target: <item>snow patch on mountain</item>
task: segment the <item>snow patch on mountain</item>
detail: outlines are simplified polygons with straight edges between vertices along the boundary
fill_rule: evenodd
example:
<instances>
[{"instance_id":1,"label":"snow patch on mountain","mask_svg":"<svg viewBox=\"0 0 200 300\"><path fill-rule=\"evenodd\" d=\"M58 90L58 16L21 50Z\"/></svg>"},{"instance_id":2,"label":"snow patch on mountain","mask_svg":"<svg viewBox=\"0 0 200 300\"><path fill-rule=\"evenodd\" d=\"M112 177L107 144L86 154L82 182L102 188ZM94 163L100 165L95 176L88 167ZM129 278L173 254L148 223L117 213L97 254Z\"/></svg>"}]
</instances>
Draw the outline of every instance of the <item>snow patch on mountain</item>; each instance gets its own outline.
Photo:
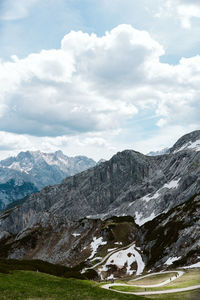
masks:
<instances>
[{"instance_id":1,"label":"snow patch on mountain","mask_svg":"<svg viewBox=\"0 0 200 300\"><path fill-rule=\"evenodd\" d=\"M179 179L173 180L168 183L166 183L163 187L163 188L174 189L178 188L178 183L179 185L180 177Z\"/></svg>"},{"instance_id":2,"label":"snow patch on mountain","mask_svg":"<svg viewBox=\"0 0 200 300\"><path fill-rule=\"evenodd\" d=\"M187 147L190 149L192 149L196 151L200 151L200 140L198 140L192 143Z\"/></svg>"},{"instance_id":3,"label":"snow patch on mountain","mask_svg":"<svg viewBox=\"0 0 200 300\"><path fill-rule=\"evenodd\" d=\"M21 166L19 162L14 162L10 165L6 167L9 169L11 169L16 170L22 172L24 172L28 174L31 170L33 166L34 165L27 164L27 166ZM5 168L5 166L1 166L4 168Z\"/></svg>"},{"instance_id":4,"label":"snow patch on mountain","mask_svg":"<svg viewBox=\"0 0 200 300\"><path fill-rule=\"evenodd\" d=\"M107 243L107 241L103 241L103 237L99 237L99 238L94 237L92 242L91 243L90 247L91 247L92 252L89 258L87 259L90 259L94 257L97 252L99 246L104 245L108 244Z\"/></svg>"},{"instance_id":5,"label":"snow patch on mountain","mask_svg":"<svg viewBox=\"0 0 200 300\"><path fill-rule=\"evenodd\" d=\"M181 256L179 257L169 257L165 263L167 266L168 264L168 266L173 264L173 263L181 258Z\"/></svg>"},{"instance_id":6,"label":"snow patch on mountain","mask_svg":"<svg viewBox=\"0 0 200 300\"><path fill-rule=\"evenodd\" d=\"M113 244L118 245L122 245L122 242L116 242Z\"/></svg>"},{"instance_id":7,"label":"snow patch on mountain","mask_svg":"<svg viewBox=\"0 0 200 300\"><path fill-rule=\"evenodd\" d=\"M126 273L127 275L131 275L136 271L132 269L132 265L135 261L137 264L137 268L136 275L140 275L143 271L145 267L145 265L140 254L136 249L135 244L126 249L118 251L114 253L110 256L106 262L99 270L100 273L108 271L109 267L109 265L116 265L119 269L126 268Z\"/></svg>"},{"instance_id":8,"label":"snow patch on mountain","mask_svg":"<svg viewBox=\"0 0 200 300\"><path fill-rule=\"evenodd\" d=\"M177 152L189 149L195 151L200 151L200 139L198 140L197 140L193 142L191 142L191 141L183 145L178 149L177 149L172 153L177 153Z\"/></svg>"},{"instance_id":9,"label":"snow patch on mountain","mask_svg":"<svg viewBox=\"0 0 200 300\"><path fill-rule=\"evenodd\" d=\"M180 177L179 179L175 179L169 182L164 185L157 191L152 195L152 193L150 194L148 194L141 198L141 200L148 202L151 200L154 200L161 196L161 193L164 188L170 189L174 189L178 188L178 183L179 185ZM130 206L132 203L129 205Z\"/></svg>"},{"instance_id":10,"label":"snow patch on mountain","mask_svg":"<svg viewBox=\"0 0 200 300\"><path fill-rule=\"evenodd\" d=\"M141 198L141 200L148 202L153 199L155 199L159 197L160 195L159 191L157 191L157 192L153 194L154 195L149 194Z\"/></svg>"},{"instance_id":11,"label":"snow patch on mountain","mask_svg":"<svg viewBox=\"0 0 200 300\"><path fill-rule=\"evenodd\" d=\"M152 212L150 216L144 218L141 213L136 212L135 215L135 223L140 226L141 226L148 222L149 221L153 220L156 216L154 212Z\"/></svg>"},{"instance_id":12,"label":"snow patch on mountain","mask_svg":"<svg viewBox=\"0 0 200 300\"><path fill-rule=\"evenodd\" d=\"M72 233L73 236L76 237L80 236L82 234L78 233Z\"/></svg>"}]
</instances>

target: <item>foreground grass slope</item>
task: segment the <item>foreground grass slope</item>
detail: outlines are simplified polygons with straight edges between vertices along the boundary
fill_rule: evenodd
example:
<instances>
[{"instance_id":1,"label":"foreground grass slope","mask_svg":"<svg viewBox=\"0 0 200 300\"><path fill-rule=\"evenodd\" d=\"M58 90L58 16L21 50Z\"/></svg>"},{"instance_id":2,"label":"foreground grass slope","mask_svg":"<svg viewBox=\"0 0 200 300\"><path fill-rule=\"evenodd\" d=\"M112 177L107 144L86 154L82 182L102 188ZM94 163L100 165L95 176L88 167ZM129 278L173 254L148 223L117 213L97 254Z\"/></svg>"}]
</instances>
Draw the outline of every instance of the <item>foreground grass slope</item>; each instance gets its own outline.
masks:
<instances>
[{"instance_id":1,"label":"foreground grass slope","mask_svg":"<svg viewBox=\"0 0 200 300\"><path fill-rule=\"evenodd\" d=\"M26 271L14 271L8 274L4 274L0 273L0 299L3 300L26 300L30 299L33 300L39 299L52 300L76 300L80 299L89 300L114 300L145 299L147 298L130 295L126 295L115 293L111 291L107 291L101 288L94 282L82 280L74 279L70 279L62 278L38 272Z\"/></svg>"},{"instance_id":2,"label":"foreground grass slope","mask_svg":"<svg viewBox=\"0 0 200 300\"><path fill-rule=\"evenodd\" d=\"M159 284L167 280L171 277L175 276L176 272L172 272L170 273L158 274L143 278L140 279L136 281L132 280L128 281L129 284L138 285L152 285ZM141 277L143 277L142 275Z\"/></svg>"},{"instance_id":3,"label":"foreground grass slope","mask_svg":"<svg viewBox=\"0 0 200 300\"><path fill-rule=\"evenodd\" d=\"M15 270L34 271L38 271L42 273L46 273L52 275L67 278L86 279L93 280L98 278L97 272L91 269L87 270L84 274L81 274L81 271L84 266L84 264L77 265L77 266L73 268L69 268L58 264L54 264L40 260L26 260L6 259L0 259L0 273L8 273Z\"/></svg>"},{"instance_id":4,"label":"foreground grass slope","mask_svg":"<svg viewBox=\"0 0 200 300\"><path fill-rule=\"evenodd\" d=\"M147 299L162 300L199 300L200 298L200 291L199 289L197 290L190 291L184 292L171 294L155 295L151 296L147 296Z\"/></svg>"},{"instance_id":5,"label":"foreground grass slope","mask_svg":"<svg viewBox=\"0 0 200 300\"><path fill-rule=\"evenodd\" d=\"M161 287L144 288L140 287L132 286L113 286L112 289L120 291L129 292L136 292L155 291L165 290L176 289L184 288L188 287L198 285L200 284L200 270L198 269L190 269L188 270L184 270L185 273L180 277L173 281ZM152 276L152 282L149 284L156 284L158 279L160 278L160 274L159 274L155 276ZM144 282L145 281L139 280L138 281L138 282L133 282L129 281L129 283L135 284L139 285L140 281L142 286ZM171 274L167 274L169 279ZM149 279L151 278L145 278L147 279L145 280ZM166 276L165 279L167 279Z\"/></svg>"}]
</instances>

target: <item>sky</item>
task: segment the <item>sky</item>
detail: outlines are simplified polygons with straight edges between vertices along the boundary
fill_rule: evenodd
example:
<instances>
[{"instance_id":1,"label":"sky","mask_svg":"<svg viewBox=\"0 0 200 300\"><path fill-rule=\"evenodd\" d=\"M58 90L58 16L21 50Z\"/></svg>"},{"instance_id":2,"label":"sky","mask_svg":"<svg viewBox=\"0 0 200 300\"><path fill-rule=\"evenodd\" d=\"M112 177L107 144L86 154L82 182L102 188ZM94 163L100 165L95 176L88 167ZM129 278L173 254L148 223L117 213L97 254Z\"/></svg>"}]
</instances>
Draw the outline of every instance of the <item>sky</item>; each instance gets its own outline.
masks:
<instances>
[{"instance_id":1,"label":"sky","mask_svg":"<svg viewBox=\"0 0 200 300\"><path fill-rule=\"evenodd\" d=\"M53 152L60 149L68 156L85 155L96 160L103 158L108 159L120 150L131 149L145 153L172 146L175 141L184 134L200 128L200 0L49 0L1 0L0 7L0 159L28 150L40 150L44 152Z\"/></svg>"}]
</instances>

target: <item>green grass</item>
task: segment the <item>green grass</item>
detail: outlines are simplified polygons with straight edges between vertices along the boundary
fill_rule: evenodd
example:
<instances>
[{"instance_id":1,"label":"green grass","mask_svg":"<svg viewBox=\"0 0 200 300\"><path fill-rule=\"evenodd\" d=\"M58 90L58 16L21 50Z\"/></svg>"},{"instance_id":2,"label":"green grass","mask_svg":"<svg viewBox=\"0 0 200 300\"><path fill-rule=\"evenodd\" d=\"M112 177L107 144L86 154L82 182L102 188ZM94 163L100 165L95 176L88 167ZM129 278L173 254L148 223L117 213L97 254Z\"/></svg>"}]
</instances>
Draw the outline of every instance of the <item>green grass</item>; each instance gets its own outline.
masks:
<instances>
[{"instance_id":1,"label":"green grass","mask_svg":"<svg viewBox=\"0 0 200 300\"><path fill-rule=\"evenodd\" d=\"M200 299L200 290L164 295L156 295L145 297L115 293L112 291L102 289L98 283L90 281L68 278L68 279L38 272L28 271L18 271L13 271L8 274L4 274L0 273L0 300L37 300L41 299L50 300L77 300L81 299L86 300L121 300L142 299L179 300L195 300ZM185 279L189 284L194 282L194 277L199 277L199 271L192 270L186 273ZM141 289L136 288L137 291Z\"/></svg>"},{"instance_id":2,"label":"green grass","mask_svg":"<svg viewBox=\"0 0 200 300\"><path fill-rule=\"evenodd\" d=\"M147 289L143 288L130 286L113 286L111 287L110 288L110 289L118 291L129 292L140 292L151 291L155 289L145 288Z\"/></svg>"},{"instance_id":3,"label":"green grass","mask_svg":"<svg viewBox=\"0 0 200 300\"><path fill-rule=\"evenodd\" d=\"M176 272L170 272L172 273L168 273L153 275L149 277L143 278L139 280L135 281L131 281L131 279L128 283L130 284L137 285L149 285L158 284L163 282L167 280L171 277L175 276Z\"/></svg>"},{"instance_id":4,"label":"green grass","mask_svg":"<svg viewBox=\"0 0 200 300\"><path fill-rule=\"evenodd\" d=\"M146 296L147 299L162 300L199 300L200 298L200 289L197 290L189 291L181 293L166 294L160 295Z\"/></svg>"},{"instance_id":5,"label":"green grass","mask_svg":"<svg viewBox=\"0 0 200 300\"><path fill-rule=\"evenodd\" d=\"M187 269L189 270L184 270L185 274L182 276L178 278L174 281L173 281L164 287L167 289L174 288L184 288L189 286L198 285L200 284L200 269Z\"/></svg>"},{"instance_id":6,"label":"green grass","mask_svg":"<svg viewBox=\"0 0 200 300\"><path fill-rule=\"evenodd\" d=\"M67 279L54 276L38 272L26 271L14 271L9 274L0 274L0 299L3 300L34 300L38 299L53 300L77 300L81 299L86 300L118 300L141 299L146 299L146 298L130 295L126 295L120 294L105 290L99 287L97 283L89 281L74 279Z\"/></svg>"},{"instance_id":7,"label":"green grass","mask_svg":"<svg viewBox=\"0 0 200 300\"><path fill-rule=\"evenodd\" d=\"M11 271L17 270L36 271L53 275L67 278L86 279L93 280L98 278L98 275L95 270L91 269L87 270L84 274L81 274L81 271L84 266L84 264L80 264L73 268L69 268L65 266L57 264L54 264L40 260L27 260L5 259L0 259L0 272L3 273L8 273Z\"/></svg>"},{"instance_id":8,"label":"green grass","mask_svg":"<svg viewBox=\"0 0 200 300\"><path fill-rule=\"evenodd\" d=\"M161 287L149 288L144 288L129 286L128 287L124 286L119 286L113 287L111 288L119 291L132 292L137 292L154 291L167 290L179 288L183 288L195 285L199 285L200 283L200 270L196 269L192 269L194 270L187 270L184 275L180 277L166 285Z\"/></svg>"}]
</instances>

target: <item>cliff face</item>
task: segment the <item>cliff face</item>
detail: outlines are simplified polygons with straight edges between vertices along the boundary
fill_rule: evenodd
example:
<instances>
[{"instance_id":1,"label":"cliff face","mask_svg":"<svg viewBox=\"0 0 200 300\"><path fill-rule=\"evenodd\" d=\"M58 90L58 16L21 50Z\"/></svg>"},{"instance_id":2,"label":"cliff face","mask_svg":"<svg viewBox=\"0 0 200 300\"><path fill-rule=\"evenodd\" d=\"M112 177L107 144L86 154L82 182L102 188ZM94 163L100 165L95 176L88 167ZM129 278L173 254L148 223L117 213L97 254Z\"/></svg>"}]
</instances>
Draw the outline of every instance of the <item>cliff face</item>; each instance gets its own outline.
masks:
<instances>
[{"instance_id":1,"label":"cliff face","mask_svg":"<svg viewBox=\"0 0 200 300\"><path fill-rule=\"evenodd\" d=\"M131 150L127 150L116 154L110 161L106 161L95 167L71 177L67 178L59 185L50 186L35 194L31 195L24 204L0 215L1 223L0 227L1 237L1 243L6 249L4 256L11 257L26 257L27 255L57 262L66 262L70 264L72 250L78 262L85 260L90 254L88 249L86 256L78 255L78 248L82 249L79 242L86 243L84 247L88 248L94 233L105 220L115 216L132 216L135 221L134 227L138 233L131 237L137 241L138 245L143 251L142 255L146 265L150 267L157 267L165 264L165 259L174 255L179 257L175 250L177 248L182 258L189 262L195 259L200 245L193 240L199 240L198 226L199 218L200 170L200 153L197 147L189 147L193 144L197 145L200 138L200 131L196 131L194 139L194 134L182 138L186 147L180 150L182 143L175 144L168 154L150 157ZM78 231L80 235L70 240L69 236L72 229L81 224L81 219L85 219L89 231ZM35 244L27 246L20 242L26 237L32 241L31 237L36 235ZM46 231L49 248L45 242L43 246L37 242L39 237L44 236ZM159 247L160 254L156 261L153 252ZM172 230L176 233L173 240L170 240ZM196 253L193 257L189 255L190 251ZM51 250L52 255L49 255L47 249ZM67 251L63 243L68 245ZM179 238L182 233L184 238ZM184 244L187 240L188 246ZM154 234L157 229L158 233ZM164 242L161 241L163 236Z\"/></svg>"}]
</instances>

